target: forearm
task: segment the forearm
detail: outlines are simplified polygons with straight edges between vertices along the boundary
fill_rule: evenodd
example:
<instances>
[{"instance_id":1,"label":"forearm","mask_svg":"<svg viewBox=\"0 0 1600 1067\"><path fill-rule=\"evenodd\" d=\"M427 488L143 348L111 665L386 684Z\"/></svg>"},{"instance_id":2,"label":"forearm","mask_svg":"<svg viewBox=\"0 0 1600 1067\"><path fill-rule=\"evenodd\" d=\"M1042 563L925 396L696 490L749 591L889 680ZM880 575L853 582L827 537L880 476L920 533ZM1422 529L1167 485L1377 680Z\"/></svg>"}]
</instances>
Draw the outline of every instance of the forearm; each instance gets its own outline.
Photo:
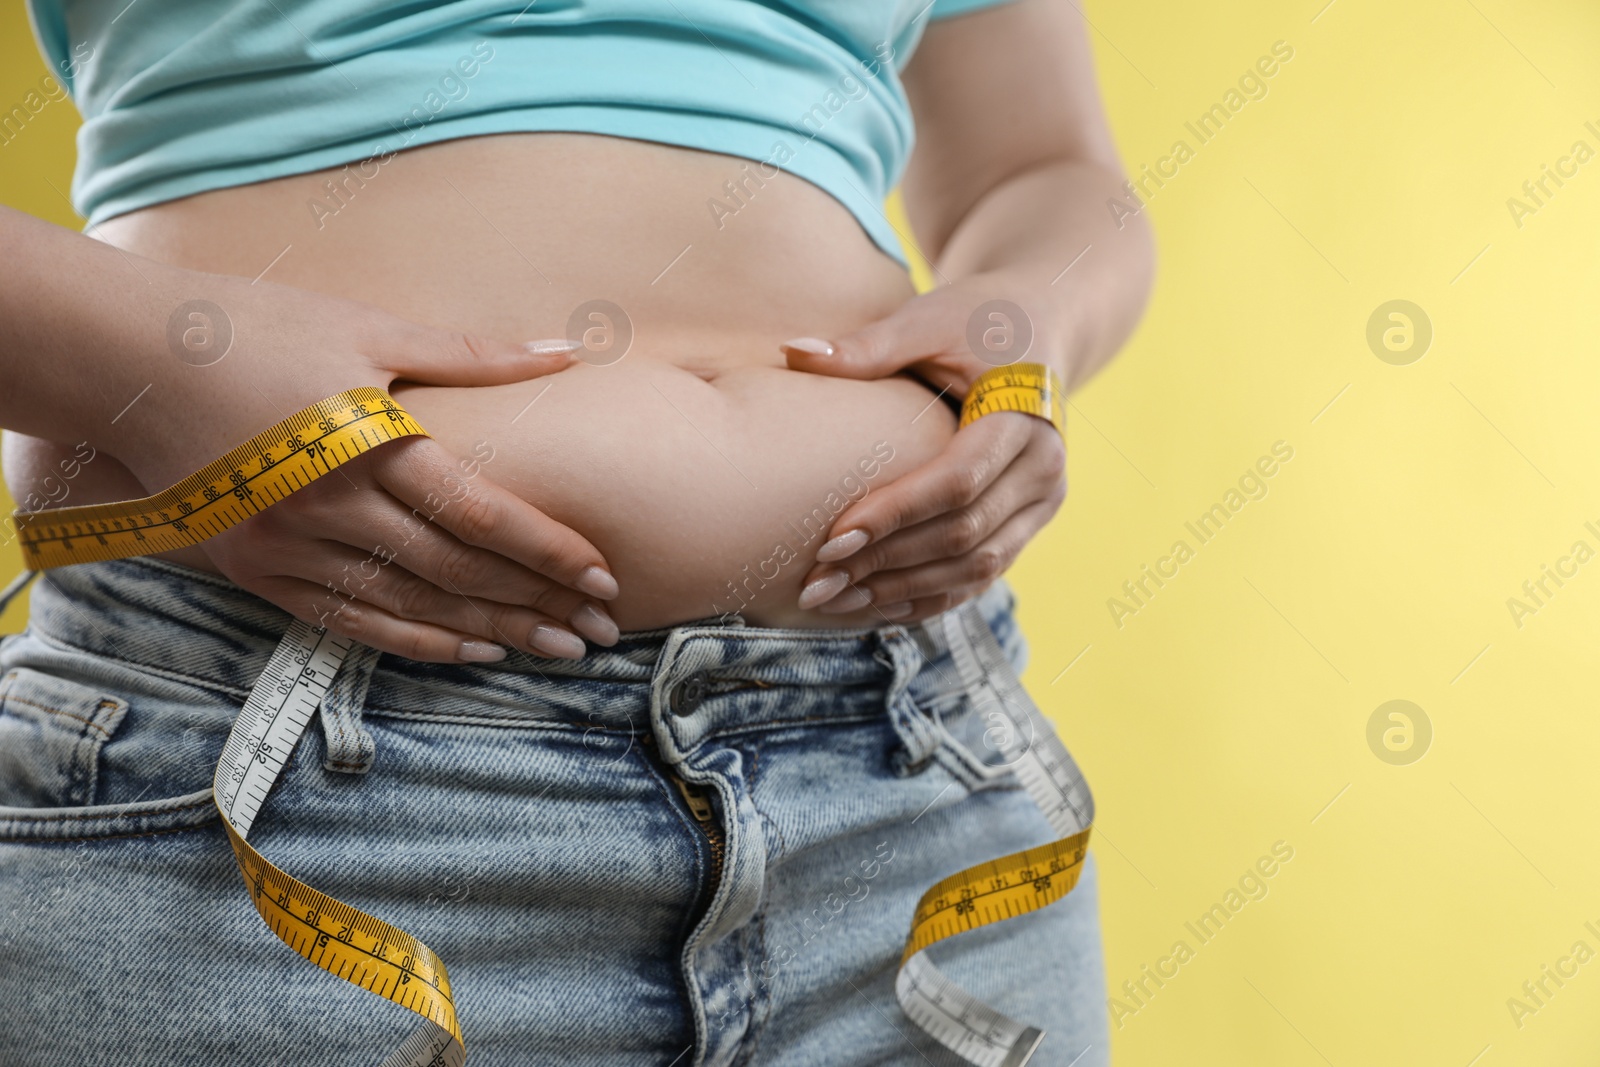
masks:
<instances>
[{"instance_id":1,"label":"forearm","mask_svg":"<svg viewBox=\"0 0 1600 1067\"><path fill-rule=\"evenodd\" d=\"M0 427L54 440L87 440L108 452L118 415L146 387L183 367L174 355L162 360L164 317L155 309L176 307L182 301L175 269L126 255L109 246L11 209L0 208L0 245L6 249L7 274L0 295Z\"/></svg>"},{"instance_id":2,"label":"forearm","mask_svg":"<svg viewBox=\"0 0 1600 1067\"><path fill-rule=\"evenodd\" d=\"M388 382L361 354L395 331L372 331L373 309L265 282L189 270L143 258L12 210L0 208L0 241L9 268L0 295L0 428L73 445L82 441L129 466L147 486L162 487L258 431L308 404L346 388Z\"/></svg>"},{"instance_id":3,"label":"forearm","mask_svg":"<svg viewBox=\"0 0 1600 1067\"><path fill-rule=\"evenodd\" d=\"M1143 213L1111 212L1108 203L1127 200L1121 176L1101 165L1066 158L1030 168L995 185L967 211L938 250L934 266L943 282L985 273L1005 278L1010 296L1027 314L1035 334L1029 358L1051 363L1071 387L1079 385L1111 358L1135 327L1148 297L1154 273L1154 243Z\"/></svg>"}]
</instances>

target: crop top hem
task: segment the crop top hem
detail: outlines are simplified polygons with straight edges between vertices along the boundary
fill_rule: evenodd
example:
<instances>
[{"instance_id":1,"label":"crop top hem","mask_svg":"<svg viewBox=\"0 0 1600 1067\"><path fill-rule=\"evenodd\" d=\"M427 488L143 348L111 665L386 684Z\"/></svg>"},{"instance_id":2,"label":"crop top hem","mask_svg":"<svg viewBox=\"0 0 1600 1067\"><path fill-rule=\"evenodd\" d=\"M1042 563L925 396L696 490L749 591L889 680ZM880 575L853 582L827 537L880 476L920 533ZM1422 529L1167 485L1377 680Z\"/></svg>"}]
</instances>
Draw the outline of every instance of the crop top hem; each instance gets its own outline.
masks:
<instances>
[{"instance_id":1,"label":"crop top hem","mask_svg":"<svg viewBox=\"0 0 1600 1067\"><path fill-rule=\"evenodd\" d=\"M794 146L791 138L767 125L720 116L583 105L544 106L509 109L438 120L412 132L402 145L383 141L329 145L289 156L184 175L175 175L142 184L129 184L114 166L96 173L74 192L74 200L95 205L87 220L90 227L131 211L195 194L370 161L361 173L370 180L372 165L384 165L392 152L476 136L531 132L591 133L718 153L758 163L749 171L761 178L773 178L777 168L812 183L849 210L876 245L904 268L908 263L901 236L879 205L858 187L859 175L846 158L822 140L813 138ZM742 203L720 189L706 200L707 220L720 228L734 224Z\"/></svg>"}]
</instances>

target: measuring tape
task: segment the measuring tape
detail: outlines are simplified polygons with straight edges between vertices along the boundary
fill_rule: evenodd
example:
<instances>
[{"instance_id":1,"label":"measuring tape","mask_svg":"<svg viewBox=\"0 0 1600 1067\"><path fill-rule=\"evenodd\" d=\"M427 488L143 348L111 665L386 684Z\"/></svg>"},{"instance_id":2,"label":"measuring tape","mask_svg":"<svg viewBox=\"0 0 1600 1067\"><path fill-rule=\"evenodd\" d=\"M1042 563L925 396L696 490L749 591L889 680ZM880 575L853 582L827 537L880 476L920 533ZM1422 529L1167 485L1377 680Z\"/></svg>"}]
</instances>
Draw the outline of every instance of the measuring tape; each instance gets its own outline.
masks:
<instances>
[{"instance_id":1,"label":"measuring tape","mask_svg":"<svg viewBox=\"0 0 1600 1067\"><path fill-rule=\"evenodd\" d=\"M422 1016L425 1022L382 1067L460 1067L466 1059L446 969L437 955L414 936L324 894L274 866L246 840L261 807L354 643L298 620L289 627L251 691L230 732L214 775L213 796L252 902L271 930L295 952L323 969ZM155 553L201 542L240 522L371 449L406 436L426 433L383 389L363 387L336 394L281 421L162 493L143 499L13 515L29 571Z\"/></svg>"},{"instance_id":2,"label":"measuring tape","mask_svg":"<svg viewBox=\"0 0 1600 1067\"><path fill-rule=\"evenodd\" d=\"M294 951L323 969L418 1014L427 1020L382 1067L461 1067L466 1057L445 965L431 949L410 934L324 894L275 867L245 839L268 795L354 643L298 619L291 625L256 682L227 739L214 776L213 795L253 904L273 932Z\"/></svg>"},{"instance_id":3,"label":"measuring tape","mask_svg":"<svg viewBox=\"0 0 1600 1067\"><path fill-rule=\"evenodd\" d=\"M1004 411L1019 412L1046 419L1064 434L1065 420L1065 388L1054 371L1045 364L1030 362L1020 362L986 370L973 383L963 403L957 428L964 427L986 415Z\"/></svg>"},{"instance_id":4,"label":"measuring tape","mask_svg":"<svg viewBox=\"0 0 1600 1067\"><path fill-rule=\"evenodd\" d=\"M1094 811L1093 797L1076 764L1017 677L988 624L972 601L923 623L931 644L948 648L976 712L982 715L1002 759L997 768L1013 771L1059 838L1048 844L1008 855L947 877L925 892L916 908L896 982L896 996L907 1015L939 1042L978 1067L1023 1067L1045 1038L1042 1030L1007 1017L961 989L929 960L922 950L947 937L1045 907L1070 892L1082 873Z\"/></svg>"},{"instance_id":5,"label":"measuring tape","mask_svg":"<svg viewBox=\"0 0 1600 1067\"><path fill-rule=\"evenodd\" d=\"M906 1014L933 1037L977 1067L1023 1067L1045 1037L1041 1030L1009 1018L964 991L939 971L923 950L948 937L1044 907L1070 892L1082 874L1094 802L1079 770L1017 678L986 621L971 602L924 623L921 644L930 659L946 647L1003 760L992 773L1015 773L1060 839L950 875L925 892L917 905L896 978L896 996ZM419 939L299 881L264 858L246 839L263 805L354 643L297 620L279 642L230 731L214 775L213 796L253 904L273 932L303 959L421 1016L424 1022L381 1067L462 1067L466 1054L444 962ZM15 514L29 570L149 554L198 543L249 517L379 444L425 431L381 389L359 388L330 397L273 426L163 493L140 500ZM990 410L1060 411L1063 402L1042 365L1015 364L986 385L982 375L966 403Z\"/></svg>"},{"instance_id":6,"label":"measuring tape","mask_svg":"<svg viewBox=\"0 0 1600 1067\"><path fill-rule=\"evenodd\" d=\"M346 462L391 440L427 433L382 389L363 387L343 392L313 405L276 424L165 491L144 499L13 514L26 568L34 570L159 553L197 544L248 518Z\"/></svg>"}]
</instances>

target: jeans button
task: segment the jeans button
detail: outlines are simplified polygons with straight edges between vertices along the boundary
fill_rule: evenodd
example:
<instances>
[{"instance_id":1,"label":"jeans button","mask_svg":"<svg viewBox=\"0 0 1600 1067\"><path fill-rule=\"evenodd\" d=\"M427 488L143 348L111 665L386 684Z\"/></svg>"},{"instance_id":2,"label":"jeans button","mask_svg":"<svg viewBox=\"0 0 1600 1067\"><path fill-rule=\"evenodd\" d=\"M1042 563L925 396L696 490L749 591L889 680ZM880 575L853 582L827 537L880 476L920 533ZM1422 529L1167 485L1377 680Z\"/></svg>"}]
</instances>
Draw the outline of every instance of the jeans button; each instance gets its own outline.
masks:
<instances>
[{"instance_id":1,"label":"jeans button","mask_svg":"<svg viewBox=\"0 0 1600 1067\"><path fill-rule=\"evenodd\" d=\"M669 696L669 706L672 712L679 716L687 716L697 708L704 698L707 687L707 680L704 672L695 672L687 677L672 689Z\"/></svg>"}]
</instances>

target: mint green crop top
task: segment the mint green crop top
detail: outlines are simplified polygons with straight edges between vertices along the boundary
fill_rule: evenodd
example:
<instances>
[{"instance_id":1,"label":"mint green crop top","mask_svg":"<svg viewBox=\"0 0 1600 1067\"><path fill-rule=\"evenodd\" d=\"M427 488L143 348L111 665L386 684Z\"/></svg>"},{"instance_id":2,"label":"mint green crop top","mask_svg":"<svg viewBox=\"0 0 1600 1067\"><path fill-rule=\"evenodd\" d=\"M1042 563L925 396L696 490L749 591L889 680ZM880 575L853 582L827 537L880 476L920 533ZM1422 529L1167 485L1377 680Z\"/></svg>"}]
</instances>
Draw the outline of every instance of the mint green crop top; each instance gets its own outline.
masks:
<instances>
[{"instance_id":1,"label":"mint green crop top","mask_svg":"<svg viewBox=\"0 0 1600 1067\"><path fill-rule=\"evenodd\" d=\"M904 263L897 236L882 211L884 198L900 177L915 133L899 75L929 20L974 10L1006 0L481 0L378 2L359 0L28 0L41 50L83 114L72 200L91 223L189 194L370 160L369 168L400 149L468 136L530 131L590 132L707 150L770 164L812 182L841 201L883 251Z\"/></svg>"}]
</instances>

